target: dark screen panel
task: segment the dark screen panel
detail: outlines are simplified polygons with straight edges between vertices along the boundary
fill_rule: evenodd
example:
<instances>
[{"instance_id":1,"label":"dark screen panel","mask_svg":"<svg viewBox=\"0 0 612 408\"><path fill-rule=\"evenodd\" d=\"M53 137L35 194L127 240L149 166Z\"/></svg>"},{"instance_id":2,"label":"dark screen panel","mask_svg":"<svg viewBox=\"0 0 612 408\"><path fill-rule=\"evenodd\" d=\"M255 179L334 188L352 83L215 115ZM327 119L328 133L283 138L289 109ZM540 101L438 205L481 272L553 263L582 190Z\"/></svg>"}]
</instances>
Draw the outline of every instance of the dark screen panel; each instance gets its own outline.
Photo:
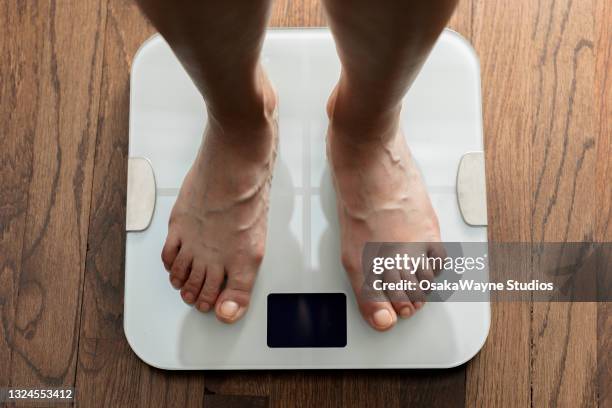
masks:
<instances>
[{"instance_id":1,"label":"dark screen panel","mask_svg":"<svg viewBox=\"0 0 612 408\"><path fill-rule=\"evenodd\" d=\"M347 343L346 297L344 293L282 293L282 294L268 294L267 325L267 343L270 348L329 347L345 347Z\"/></svg>"}]
</instances>

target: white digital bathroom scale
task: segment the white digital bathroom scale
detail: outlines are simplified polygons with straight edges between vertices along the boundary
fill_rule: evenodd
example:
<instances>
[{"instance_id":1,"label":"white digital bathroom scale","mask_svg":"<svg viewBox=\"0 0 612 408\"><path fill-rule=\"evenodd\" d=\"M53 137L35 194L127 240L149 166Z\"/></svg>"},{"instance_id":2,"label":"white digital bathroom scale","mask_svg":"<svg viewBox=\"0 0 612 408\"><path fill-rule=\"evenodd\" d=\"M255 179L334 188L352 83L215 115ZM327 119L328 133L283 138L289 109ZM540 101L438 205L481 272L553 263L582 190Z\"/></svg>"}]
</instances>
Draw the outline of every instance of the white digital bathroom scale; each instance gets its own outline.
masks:
<instances>
[{"instance_id":1,"label":"white digital bathroom scale","mask_svg":"<svg viewBox=\"0 0 612 408\"><path fill-rule=\"evenodd\" d=\"M127 340L136 354L149 365L164 369L238 369L447 368L467 362L480 350L488 334L490 319L489 302L428 302L420 312L386 332L375 332L361 317L340 260L334 192L326 162L325 137L327 124L326 101L339 76L340 66L331 34L327 29L272 29L266 33L262 61L279 95L279 151L272 185L267 250L255 284L249 311L238 323L229 326L218 321L213 313L203 314L185 304L170 284L159 255L165 240L169 214L183 179L196 154L206 122L202 98L162 37L157 35L146 41L135 56L131 72L124 327ZM402 115L402 128L423 175L439 218L443 241L486 242L487 238L479 62L473 48L458 34L447 29L440 37L426 63L406 97ZM312 320L333 311L333 327L311 335Z\"/></svg>"}]
</instances>

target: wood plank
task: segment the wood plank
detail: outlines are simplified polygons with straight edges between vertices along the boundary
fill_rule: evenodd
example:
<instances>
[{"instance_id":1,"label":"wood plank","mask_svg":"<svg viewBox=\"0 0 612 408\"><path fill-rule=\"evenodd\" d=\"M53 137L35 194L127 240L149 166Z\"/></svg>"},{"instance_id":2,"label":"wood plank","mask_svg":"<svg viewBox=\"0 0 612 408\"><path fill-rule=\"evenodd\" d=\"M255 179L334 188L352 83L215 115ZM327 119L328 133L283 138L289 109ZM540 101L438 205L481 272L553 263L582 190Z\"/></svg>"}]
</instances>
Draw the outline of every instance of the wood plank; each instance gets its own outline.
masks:
<instances>
[{"instance_id":1,"label":"wood plank","mask_svg":"<svg viewBox=\"0 0 612 408\"><path fill-rule=\"evenodd\" d=\"M598 208L599 212L595 239L599 242L612 242L612 186L610 182L612 175L612 78L610 72L612 65L612 9L612 2L605 0L597 0L594 11L595 23L595 69L594 104L596 108L597 118L594 122L597 126L596 131L597 139L597 163L595 191L601 192ZM612 304L606 302L598 303L597 318L597 386L599 407L607 407L612 406L612 393L609 388L612 383Z\"/></svg>"},{"instance_id":2,"label":"wood plank","mask_svg":"<svg viewBox=\"0 0 612 408\"><path fill-rule=\"evenodd\" d=\"M167 373L148 366L133 353L124 336L123 327L124 256L125 246L125 204L127 164L130 65L137 49L154 31L132 1L113 0L108 3L108 23L106 33L100 109L92 195L92 204L86 266L76 384L79 394L78 402L86 406L95 406L102 403L106 406L131 406L156 407L167 406L196 407L202 405L204 393L203 376L198 373Z\"/></svg>"},{"instance_id":3,"label":"wood plank","mask_svg":"<svg viewBox=\"0 0 612 408\"><path fill-rule=\"evenodd\" d=\"M418 373L412 373L405 371L376 370L376 371L369 370L367 371L345 371L342 386L342 394L335 392L331 399L332 403L331 407L340 405L341 401L343 406L350 407L365 407L382 406L392 408L397 408L407 406L414 406L415 397L407 392L411 387L417 383ZM428 384L431 376L427 374L421 375Z\"/></svg>"},{"instance_id":4,"label":"wood plank","mask_svg":"<svg viewBox=\"0 0 612 408\"><path fill-rule=\"evenodd\" d=\"M466 406L466 393L465 389L466 381L466 365L443 370L416 370L411 372L402 378L402 387L400 397L400 406L404 408L415 407L438 407L443 408L462 407Z\"/></svg>"},{"instance_id":5,"label":"wood plank","mask_svg":"<svg viewBox=\"0 0 612 408\"><path fill-rule=\"evenodd\" d=\"M612 406L612 393L610 390L610 385L612 382L612 364L611 360L612 340L612 304L609 302L603 302L598 304L597 327L598 338L597 339L597 383L598 407L607 407ZM609 237L607 243L612 241Z\"/></svg>"},{"instance_id":6,"label":"wood plank","mask_svg":"<svg viewBox=\"0 0 612 408\"><path fill-rule=\"evenodd\" d=\"M74 383L82 278L87 236L94 143L99 97L101 54L105 21L104 1L92 0L88 1L36 2L24 8L26 3L19 3L18 10L23 13L22 24L27 28L30 17L42 40L33 44L36 55L24 53L22 63L26 73L32 69L36 71L31 81L37 85L36 98L36 116L20 125L31 132L32 146L30 153L32 157L31 181L28 186L28 204L26 213L20 276L16 279L18 295L14 323L14 335L12 340L11 383L17 386L70 385ZM74 30L75 21L79 21L79 30ZM27 113L27 103L21 103Z\"/></svg>"},{"instance_id":7,"label":"wood plank","mask_svg":"<svg viewBox=\"0 0 612 408\"><path fill-rule=\"evenodd\" d=\"M596 154L593 104L594 64L593 1L556 1L540 0L537 9L539 18L533 22L534 41L530 49L534 55L529 80L534 92L535 114L532 118L532 194L532 235L535 242L547 241L558 242L594 240L597 199L593 200L594 191ZM552 303L534 302L532 313L531 352L532 402L534 406L596 406L596 326L597 306L592 303ZM534 267L542 266L547 261L534 252Z\"/></svg>"},{"instance_id":8,"label":"wood plank","mask_svg":"<svg viewBox=\"0 0 612 408\"><path fill-rule=\"evenodd\" d=\"M269 381L269 373L262 371L216 371L206 373L206 387L205 389L207 394L221 395L248 396L266 397L270 394Z\"/></svg>"},{"instance_id":9,"label":"wood plank","mask_svg":"<svg viewBox=\"0 0 612 408\"><path fill-rule=\"evenodd\" d=\"M530 154L532 144L526 119L533 108L530 98L530 90L525 79L531 67L529 48L531 41L528 23L532 17L532 2L527 0L508 2L491 2L475 1L472 6L472 42L480 58L482 79L483 112L486 160L489 227L489 242L530 242L531 194L530 188L531 170ZM486 344L478 355L468 365L466 385L466 406L477 407L510 406L530 407L530 385L528 376L530 364L529 353L530 305L526 303L493 303L490 332Z\"/></svg>"},{"instance_id":10,"label":"wood plank","mask_svg":"<svg viewBox=\"0 0 612 408\"><path fill-rule=\"evenodd\" d=\"M459 0L455 10L448 23L448 27L462 35L467 40L471 42L474 34L473 31L474 28L473 23L473 19L474 5L477 0Z\"/></svg>"},{"instance_id":11,"label":"wood plank","mask_svg":"<svg viewBox=\"0 0 612 408\"><path fill-rule=\"evenodd\" d=\"M612 78L611 70L612 66L612 21L612 3L607 0L597 0L594 10L595 24L595 35L596 40L594 48L595 60L595 83L593 89L594 96L593 100L596 107L594 123L596 127L595 132L597 136L597 163L595 191L599 192L598 219L596 226L596 241L601 242L612 242L612 186L610 182L612 178Z\"/></svg>"},{"instance_id":12,"label":"wood plank","mask_svg":"<svg viewBox=\"0 0 612 408\"><path fill-rule=\"evenodd\" d=\"M204 406L207 408L267 408L269 405L268 397L248 396L232 396L224 395L206 394L204 398Z\"/></svg>"},{"instance_id":13,"label":"wood plank","mask_svg":"<svg viewBox=\"0 0 612 408\"><path fill-rule=\"evenodd\" d=\"M347 406L342 395L343 391L344 381L346 381L346 372L342 371L315 371L294 371L270 372L270 407L290 407L295 406L298 401L301 406L331 407L343 406Z\"/></svg>"},{"instance_id":14,"label":"wood plank","mask_svg":"<svg viewBox=\"0 0 612 408\"><path fill-rule=\"evenodd\" d=\"M28 3L21 6L14 2L2 2L0 10L0 55L4 56L0 69L0 131L2 135L0 153L0 178L3 184L0 193L0 359L3 363L0 367L0 386L8 386L11 382L11 367L14 320L26 215L28 202L28 187L31 180L35 126L38 110L40 89L37 79L41 67L40 56L42 52L46 22L44 10L39 10L38 4Z\"/></svg>"},{"instance_id":15,"label":"wood plank","mask_svg":"<svg viewBox=\"0 0 612 408\"><path fill-rule=\"evenodd\" d=\"M277 0L273 2L271 17L269 25L273 27L310 27L325 26L326 22L322 5L320 0Z\"/></svg>"}]
</instances>

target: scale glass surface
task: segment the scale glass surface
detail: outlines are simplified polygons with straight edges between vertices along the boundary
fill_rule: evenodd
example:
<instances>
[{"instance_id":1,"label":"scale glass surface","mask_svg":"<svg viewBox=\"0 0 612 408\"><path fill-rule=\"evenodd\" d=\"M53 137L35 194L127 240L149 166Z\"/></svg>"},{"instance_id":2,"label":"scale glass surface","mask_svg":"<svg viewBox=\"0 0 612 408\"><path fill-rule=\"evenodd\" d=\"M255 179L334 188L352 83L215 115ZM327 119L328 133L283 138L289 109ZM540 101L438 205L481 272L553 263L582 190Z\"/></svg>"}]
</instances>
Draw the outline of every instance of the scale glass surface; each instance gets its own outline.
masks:
<instances>
[{"instance_id":1,"label":"scale glass surface","mask_svg":"<svg viewBox=\"0 0 612 408\"><path fill-rule=\"evenodd\" d=\"M257 279L249 311L238 324L228 325L218 322L213 313L203 314L185 304L170 285L159 256L167 233L167 220L182 181L197 152L206 121L204 103L194 85L161 36L157 35L145 42L133 60L130 91L129 155L124 320L125 335L134 352L146 363L162 369L323 369L350 368L446 368L461 364L472 358L484 344L491 323L489 302L459 302L429 303L409 320L399 320L395 328L383 333L373 330L360 316L353 294L340 262L335 197L325 157L326 102L341 70L331 34L328 29L269 29L263 48L262 61L279 95L279 152L272 186L267 251ZM403 103L402 128L423 175L438 215L443 241L486 242L486 202L472 203L471 207L484 206L484 223L469 225L460 205L459 166L466 154L482 159L483 146L479 64L474 50L460 35L447 29L441 36ZM334 330L309 326L308 317L319 319L326 309L335 311L329 319Z\"/></svg>"}]
</instances>

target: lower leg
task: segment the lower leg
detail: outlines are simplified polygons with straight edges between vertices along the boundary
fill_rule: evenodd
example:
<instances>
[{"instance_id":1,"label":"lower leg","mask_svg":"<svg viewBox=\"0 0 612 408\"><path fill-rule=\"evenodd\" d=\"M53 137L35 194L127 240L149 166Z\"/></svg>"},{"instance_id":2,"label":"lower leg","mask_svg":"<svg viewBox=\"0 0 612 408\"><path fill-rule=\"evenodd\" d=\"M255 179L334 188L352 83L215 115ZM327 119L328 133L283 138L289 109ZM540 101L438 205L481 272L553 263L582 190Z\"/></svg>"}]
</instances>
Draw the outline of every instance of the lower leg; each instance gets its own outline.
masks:
<instances>
[{"instance_id":1,"label":"lower leg","mask_svg":"<svg viewBox=\"0 0 612 408\"><path fill-rule=\"evenodd\" d=\"M399 116L403 97L414 80L453 10L456 0L411 1L404 0L325 0L325 6L342 64L341 77L328 103L330 122L328 133L328 152L337 192L343 263L356 293L361 312L366 320L376 329L385 330L393 327L398 317L409 317L423 305L423 295L418 293L378 293L363 289L365 285L361 262L361 253L366 242L434 242L440 240L439 225L425 186L399 127ZM417 279L433 279L433 271L418 271ZM397 274L384 275L384 281L396 281L402 278ZM432 244L425 249L432 252L440 247Z\"/></svg>"},{"instance_id":2,"label":"lower leg","mask_svg":"<svg viewBox=\"0 0 612 408\"><path fill-rule=\"evenodd\" d=\"M269 0L240 0L229 2L205 0L138 0L141 7L167 41L203 96L208 114L208 121L203 143L194 162L184 180L170 217L166 242L162 251L162 258L172 284L180 293L184 301L204 312L214 309L219 319L228 323L238 320L247 310L257 271L263 256L266 233L269 189L275 153L276 128L273 114L277 98L259 63L259 57L269 10Z\"/></svg>"},{"instance_id":3,"label":"lower leg","mask_svg":"<svg viewBox=\"0 0 612 408\"><path fill-rule=\"evenodd\" d=\"M380 130L375 121L384 123L399 112L402 99L419 72L430 51L453 11L457 0L410 1L406 0L383 0L374 2L367 0L325 0L325 6L342 64L341 78L335 91L335 98L340 99L343 103L331 106L334 121L343 126L351 124L366 130L373 126L377 134Z\"/></svg>"},{"instance_id":4,"label":"lower leg","mask_svg":"<svg viewBox=\"0 0 612 408\"><path fill-rule=\"evenodd\" d=\"M263 102L274 97L267 92L265 76L259 63L259 58L270 8L270 0L243 0L228 2L204 0L137 0L141 8L169 44L205 99L208 113L221 122L231 124L245 120L259 120L262 113L271 110ZM275 101L267 101L269 105L273 105Z\"/></svg>"}]
</instances>

